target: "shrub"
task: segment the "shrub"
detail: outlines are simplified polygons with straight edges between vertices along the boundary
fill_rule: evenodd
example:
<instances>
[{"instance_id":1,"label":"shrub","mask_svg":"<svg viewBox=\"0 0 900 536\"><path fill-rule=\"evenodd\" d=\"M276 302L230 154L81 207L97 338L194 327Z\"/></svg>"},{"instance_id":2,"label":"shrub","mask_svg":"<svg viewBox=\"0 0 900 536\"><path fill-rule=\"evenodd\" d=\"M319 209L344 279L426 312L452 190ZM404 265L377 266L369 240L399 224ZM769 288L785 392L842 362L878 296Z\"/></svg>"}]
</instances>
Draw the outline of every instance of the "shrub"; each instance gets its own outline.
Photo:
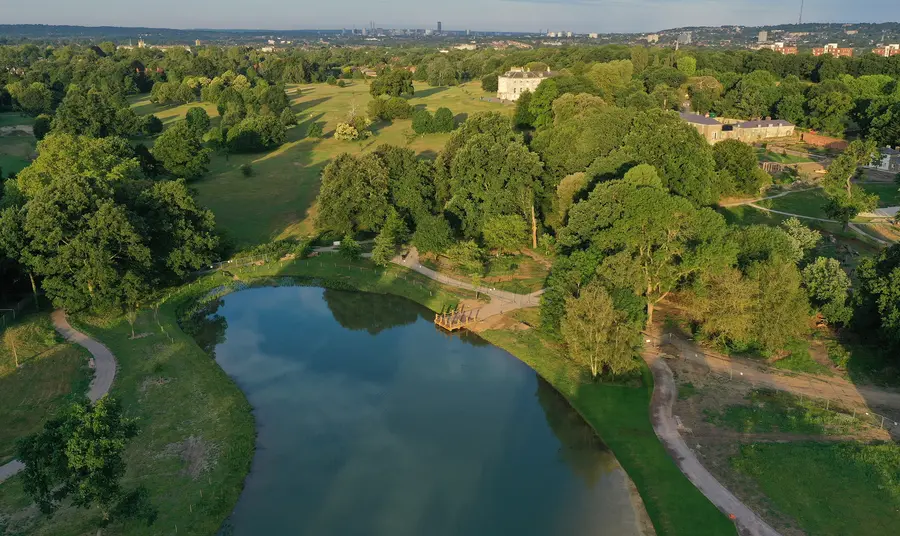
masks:
<instances>
[{"instance_id":1,"label":"shrub","mask_svg":"<svg viewBox=\"0 0 900 536\"><path fill-rule=\"evenodd\" d=\"M33 127L33 132L34 136L38 141L42 140L51 129L51 119L49 115L44 114L40 114L35 119Z\"/></svg>"},{"instance_id":2,"label":"shrub","mask_svg":"<svg viewBox=\"0 0 900 536\"><path fill-rule=\"evenodd\" d=\"M297 124L297 120L296 115L290 108L284 108L281 113L279 119L283 125L287 128L293 126Z\"/></svg>"},{"instance_id":3,"label":"shrub","mask_svg":"<svg viewBox=\"0 0 900 536\"><path fill-rule=\"evenodd\" d=\"M144 120L142 127L142 131L147 135L151 135L160 133L163 129L163 123L157 116L153 115L148 115Z\"/></svg>"},{"instance_id":4,"label":"shrub","mask_svg":"<svg viewBox=\"0 0 900 536\"><path fill-rule=\"evenodd\" d=\"M338 124L335 130L334 137L339 140L349 141L353 141L358 140L360 135L357 129L348 123L343 122Z\"/></svg>"},{"instance_id":5,"label":"shrub","mask_svg":"<svg viewBox=\"0 0 900 536\"><path fill-rule=\"evenodd\" d=\"M431 113L424 109L422 110L417 110L413 113L412 120L412 129L418 134L426 134L435 132L434 127L434 119Z\"/></svg>"},{"instance_id":6,"label":"shrub","mask_svg":"<svg viewBox=\"0 0 900 536\"><path fill-rule=\"evenodd\" d=\"M454 128L454 121L452 112L447 107L441 107L435 113L433 121L433 126L434 132L451 132Z\"/></svg>"},{"instance_id":7,"label":"shrub","mask_svg":"<svg viewBox=\"0 0 900 536\"><path fill-rule=\"evenodd\" d=\"M247 163L240 165L240 168L241 172L244 177L251 177L254 173L254 171L251 164Z\"/></svg>"},{"instance_id":8,"label":"shrub","mask_svg":"<svg viewBox=\"0 0 900 536\"><path fill-rule=\"evenodd\" d=\"M359 243L350 235L346 235L342 240L339 249L339 254L350 260L355 260L359 258L362 252L362 249Z\"/></svg>"},{"instance_id":9,"label":"shrub","mask_svg":"<svg viewBox=\"0 0 900 536\"><path fill-rule=\"evenodd\" d=\"M338 81L337 80L333 75L329 75L326 80L326 83L329 85L337 85Z\"/></svg>"},{"instance_id":10,"label":"shrub","mask_svg":"<svg viewBox=\"0 0 900 536\"><path fill-rule=\"evenodd\" d=\"M346 87L346 82L343 80L338 80L337 85L337 86L342 88L345 87Z\"/></svg>"},{"instance_id":11,"label":"shrub","mask_svg":"<svg viewBox=\"0 0 900 536\"><path fill-rule=\"evenodd\" d=\"M310 138L323 138L323 127L321 123L313 122L308 127L306 136Z\"/></svg>"}]
</instances>

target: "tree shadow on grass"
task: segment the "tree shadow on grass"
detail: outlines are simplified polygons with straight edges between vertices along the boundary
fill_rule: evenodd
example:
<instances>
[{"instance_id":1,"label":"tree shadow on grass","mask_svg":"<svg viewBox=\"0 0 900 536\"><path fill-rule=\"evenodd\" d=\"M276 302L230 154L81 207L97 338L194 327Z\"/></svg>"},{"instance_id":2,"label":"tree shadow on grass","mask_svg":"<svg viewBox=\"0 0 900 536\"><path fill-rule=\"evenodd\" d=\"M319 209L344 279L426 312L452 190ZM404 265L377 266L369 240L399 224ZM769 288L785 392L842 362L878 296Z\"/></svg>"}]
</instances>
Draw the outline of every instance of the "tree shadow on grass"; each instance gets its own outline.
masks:
<instances>
[{"instance_id":1,"label":"tree shadow on grass","mask_svg":"<svg viewBox=\"0 0 900 536\"><path fill-rule=\"evenodd\" d=\"M332 97L328 96L301 102L296 104L291 107L296 112L302 112L306 110L328 101Z\"/></svg>"},{"instance_id":2,"label":"tree shadow on grass","mask_svg":"<svg viewBox=\"0 0 900 536\"><path fill-rule=\"evenodd\" d=\"M431 96L444 91L448 90L449 88L445 86L439 87L432 87L427 89L421 90L416 91L414 98L423 98Z\"/></svg>"}]
</instances>

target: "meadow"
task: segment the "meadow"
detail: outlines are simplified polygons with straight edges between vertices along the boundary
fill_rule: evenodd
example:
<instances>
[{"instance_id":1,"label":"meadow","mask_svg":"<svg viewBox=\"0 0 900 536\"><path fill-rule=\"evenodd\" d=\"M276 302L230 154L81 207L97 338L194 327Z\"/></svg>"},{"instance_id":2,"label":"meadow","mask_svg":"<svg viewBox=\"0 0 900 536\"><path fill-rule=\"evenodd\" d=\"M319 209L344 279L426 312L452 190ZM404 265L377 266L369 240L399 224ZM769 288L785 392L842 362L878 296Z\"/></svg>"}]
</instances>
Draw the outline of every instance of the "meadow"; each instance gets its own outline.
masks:
<instances>
[{"instance_id":1,"label":"meadow","mask_svg":"<svg viewBox=\"0 0 900 536\"><path fill-rule=\"evenodd\" d=\"M219 226L238 248L274 240L311 234L320 177L323 168L336 156L344 152L356 154L372 150L383 143L411 148L422 158L434 158L443 147L450 134L415 135L411 130L411 120L380 121L372 125L373 136L357 143L333 139L335 126L350 115L364 113L370 100L369 87L364 81L354 80L345 88L325 84L295 85L286 89L300 124L288 131L287 143L270 152L246 155L214 154L208 174L191 184L197 191L199 202L213 210ZM424 107L433 112L439 107L449 107L459 123L471 113L493 111L512 114L512 106L482 100L487 94L481 88L479 81L451 87L433 87L416 82L414 96L408 100L414 107ZM138 114L156 114L166 126L183 117L192 106L203 106L211 116L213 127L219 122L215 106L207 103L173 106L162 106L151 103L146 96L131 102ZM323 124L324 137L320 139L305 138L305 133L312 122ZM252 164L253 176L245 177L239 169L242 164Z\"/></svg>"}]
</instances>

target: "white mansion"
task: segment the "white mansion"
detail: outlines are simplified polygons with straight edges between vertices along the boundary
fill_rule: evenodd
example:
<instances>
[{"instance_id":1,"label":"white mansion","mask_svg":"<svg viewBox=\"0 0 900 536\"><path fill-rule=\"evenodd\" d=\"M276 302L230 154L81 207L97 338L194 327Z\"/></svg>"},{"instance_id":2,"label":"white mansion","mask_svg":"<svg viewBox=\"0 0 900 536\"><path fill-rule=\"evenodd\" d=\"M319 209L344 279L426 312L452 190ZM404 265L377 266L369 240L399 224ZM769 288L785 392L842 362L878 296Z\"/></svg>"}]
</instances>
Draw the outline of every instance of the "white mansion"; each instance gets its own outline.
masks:
<instances>
[{"instance_id":1,"label":"white mansion","mask_svg":"<svg viewBox=\"0 0 900 536\"><path fill-rule=\"evenodd\" d=\"M528 91L533 93L540 83L544 80L554 75L552 71L527 71L522 68L514 68L498 77L498 88L497 97L502 100L509 101L514 101L518 99L522 92Z\"/></svg>"}]
</instances>

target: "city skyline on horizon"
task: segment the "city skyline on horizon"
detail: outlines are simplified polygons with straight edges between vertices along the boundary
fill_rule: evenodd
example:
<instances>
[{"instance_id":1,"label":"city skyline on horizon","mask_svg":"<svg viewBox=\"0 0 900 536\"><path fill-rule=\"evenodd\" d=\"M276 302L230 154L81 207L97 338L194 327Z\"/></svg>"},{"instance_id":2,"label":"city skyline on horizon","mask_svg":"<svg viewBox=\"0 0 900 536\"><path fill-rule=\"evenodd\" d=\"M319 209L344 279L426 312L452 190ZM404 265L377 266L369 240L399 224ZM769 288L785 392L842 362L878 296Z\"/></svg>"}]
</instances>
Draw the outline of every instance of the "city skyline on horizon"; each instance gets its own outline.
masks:
<instances>
[{"instance_id":1,"label":"city skyline on horizon","mask_svg":"<svg viewBox=\"0 0 900 536\"><path fill-rule=\"evenodd\" d=\"M452 13L427 1L397 0L387 10L360 0L345 0L333 5L317 6L315 18L306 16L301 6L282 0L260 0L255 4L261 9L244 14L236 0L222 0L213 14L199 5L187 5L176 0L159 0L151 6L124 6L104 0L88 0L76 6L65 0L45 0L41 8L31 5L21 6L12 16L0 15L5 24L26 24L135 27L188 30L252 30L279 31L361 29L374 20L377 27L388 29L408 28L435 29L440 20L445 31L505 32L571 31L577 33L650 33L670 28L693 26L767 26L797 23L800 12L800 1L786 3L775 0L737 0L730 2L719 0L459 0ZM900 21L900 6L893 0L862 0L851 6L840 0L805 0L804 23L871 23ZM298 19L296 24L284 24L283 20L294 17ZM354 21L347 20L347 10L355 12ZM97 10L84 10L85 5L96 5Z\"/></svg>"}]
</instances>

